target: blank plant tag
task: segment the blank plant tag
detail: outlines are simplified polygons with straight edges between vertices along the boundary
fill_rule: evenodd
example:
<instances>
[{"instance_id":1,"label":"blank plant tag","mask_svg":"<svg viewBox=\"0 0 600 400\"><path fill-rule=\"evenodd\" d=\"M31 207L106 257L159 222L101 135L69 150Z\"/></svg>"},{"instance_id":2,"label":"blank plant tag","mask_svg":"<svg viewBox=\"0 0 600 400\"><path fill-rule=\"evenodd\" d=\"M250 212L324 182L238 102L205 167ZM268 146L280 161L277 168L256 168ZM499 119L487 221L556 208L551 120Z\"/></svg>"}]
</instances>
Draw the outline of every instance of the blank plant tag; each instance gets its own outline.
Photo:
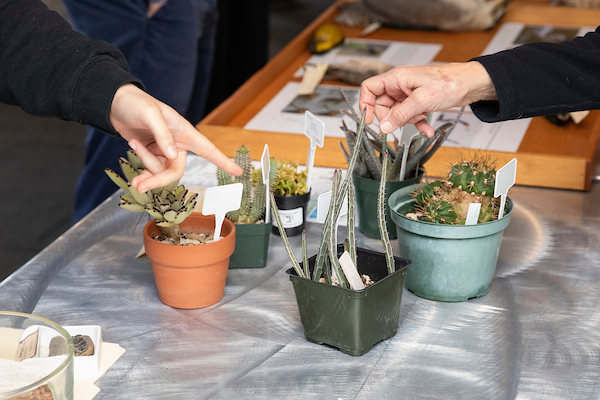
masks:
<instances>
[{"instance_id":1,"label":"blank plant tag","mask_svg":"<svg viewBox=\"0 0 600 400\"><path fill-rule=\"evenodd\" d=\"M262 173L263 184L265 184L267 196L266 197L265 223L269 223L270 211L270 195L269 197L270 185L269 179L270 171L270 158L268 144L265 144L261 159Z\"/></svg>"},{"instance_id":2,"label":"blank plant tag","mask_svg":"<svg viewBox=\"0 0 600 400\"><path fill-rule=\"evenodd\" d=\"M243 183L234 183L234 184L212 187L205 190L202 212L203 215L215 215L215 222L214 241L218 241L220 237L222 225L227 212L237 210L240 208L243 189Z\"/></svg>"},{"instance_id":3,"label":"blank plant tag","mask_svg":"<svg viewBox=\"0 0 600 400\"><path fill-rule=\"evenodd\" d=\"M332 191L329 191L320 195L319 196L317 202L317 221L322 224L325 220L330 206ZM339 217L340 218L343 216L348 214L348 206L347 195L346 198L342 205ZM336 222L336 228L337 226L337 220Z\"/></svg>"},{"instance_id":4,"label":"blank plant tag","mask_svg":"<svg viewBox=\"0 0 600 400\"><path fill-rule=\"evenodd\" d=\"M322 121L309 111L305 111L305 135L310 139L310 144L307 162L307 187L310 191L314 162L314 158L317 146L322 148L324 144L325 126L324 122Z\"/></svg>"},{"instance_id":5,"label":"blank plant tag","mask_svg":"<svg viewBox=\"0 0 600 400\"><path fill-rule=\"evenodd\" d=\"M346 250L339 259L340 265L347 279L351 289L357 290L361 290L365 288L365 286L349 253Z\"/></svg>"},{"instance_id":6,"label":"blank plant tag","mask_svg":"<svg viewBox=\"0 0 600 400\"><path fill-rule=\"evenodd\" d=\"M402 160L399 177L399 181L403 181L405 179L407 159L408 158L409 148L413 138L419 134L419 132L412 132L408 129L406 130L402 126L399 133L399 144L400 146L404 145L403 148Z\"/></svg>"},{"instance_id":7,"label":"blank plant tag","mask_svg":"<svg viewBox=\"0 0 600 400\"><path fill-rule=\"evenodd\" d=\"M298 91L298 95L309 95L313 93L315 89L319 84L322 80L328 68L328 64L308 64L305 65L303 77Z\"/></svg>"},{"instance_id":8,"label":"blank plant tag","mask_svg":"<svg viewBox=\"0 0 600 400\"><path fill-rule=\"evenodd\" d=\"M481 209L482 204L480 203L470 203L469 206L465 222L465 225L474 225L478 223L479 216Z\"/></svg>"},{"instance_id":9,"label":"blank plant tag","mask_svg":"<svg viewBox=\"0 0 600 400\"><path fill-rule=\"evenodd\" d=\"M514 185L516 181L517 160L518 159L514 158L506 164L497 171L495 179L494 198L501 197L501 202L500 206L498 219L502 218L504 214L504 211L507 194L509 189Z\"/></svg>"}]
</instances>

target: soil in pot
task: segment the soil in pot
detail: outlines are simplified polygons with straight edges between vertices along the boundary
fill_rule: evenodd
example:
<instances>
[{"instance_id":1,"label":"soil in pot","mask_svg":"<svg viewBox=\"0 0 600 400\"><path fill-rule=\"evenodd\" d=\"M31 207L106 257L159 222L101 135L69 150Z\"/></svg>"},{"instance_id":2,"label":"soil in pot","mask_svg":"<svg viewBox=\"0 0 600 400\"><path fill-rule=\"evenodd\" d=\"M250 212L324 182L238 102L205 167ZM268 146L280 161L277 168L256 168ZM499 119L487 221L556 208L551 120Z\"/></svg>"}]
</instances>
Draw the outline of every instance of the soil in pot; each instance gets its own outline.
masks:
<instances>
[{"instance_id":1,"label":"soil in pot","mask_svg":"<svg viewBox=\"0 0 600 400\"><path fill-rule=\"evenodd\" d=\"M377 217L377 198L379 187L379 181L374 179L366 178L353 174L352 176L355 187L359 229L366 237L380 239L379 227ZM406 175L413 177L402 181L386 182L385 202L387 202L391 194L400 188L415 184L420 182L426 171L422 167L419 174L415 177L414 173ZM397 238L396 227L391 218L389 207L386 207L386 223L390 239Z\"/></svg>"},{"instance_id":2,"label":"soil in pot","mask_svg":"<svg viewBox=\"0 0 600 400\"><path fill-rule=\"evenodd\" d=\"M410 193L418 189L421 185L414 185L398 190L390 196L389 203L393 220L397 226L397 230L400 256L411 259L413 263L406 277L406 288L418 296L432 300L456 302L484 296L490 291L496 267L498 255L504 229L509 225L513 203L508 199L504 217L499 220L473 225L450 225L430 223L409 218L404 214L414 211L414 200Z\"/></svg>"},{"instance_id":3,"label":"soil in pot","mask_svg":"<svg viewBox=\"0 0 600 400\"><path fill-rule=\"evenodd\" d=\"M298 277L292 267L287 271L293 284L306 339L314 343L331 345L347 354L358 356L365 354L377 343L395 335L398 329L404 280L410 261L396 257L396 271L388 276L384 254L365 249L357 248L359 274L368 275L375 283L359 291L347 289ZM317 255L309 258L309 267L312 272ZM343 245L339 245L338 252L341 256L343 249Z\"/></svg>"},{"instance_id":4,"label":"soil in pot","mask_svg":"<svg viewBox=\"0 0 600 400\"><path fill-rule=\"evenodd\" d=\"M235 250L230 259L229 269L242 268L262 268L266 266L268 255L270 236L272 229L272 222L265 223L249 224L236 224L236 237Z\"/></svg>"},{"instance_id":5,"label":"soil in pot","mask_svg":"<svg viewBox=\"0 0 600 400\"><path fill-rule=\"evenodd\" d=\"M163 232L152 220L144 228L144 243L147 255L152 260L152 266L160 300L171 307L186 309L192 309L205 307L215 304L223 297L230 257L235 247L235 225L230 221L225 219L221 232L223 239L218 241L197 245L179 246L158 242L152 238L159 235ZM204 216L199 213L192 213L180 226L181 232L205 233L212 233L214 229L214 216Z\"/></svg>"},{"instance_id":6,"label":"soil in pot","mask_svg":"<svg viewBox=\"0 0 600 400\"><path fill-rule=\"evenodd\" d=\"M294 196L274 196L277 207L287 236L296 236L301 234L305 227L306 214L308 203L310 199L310 191L302 195ZM279 235L279 231L277 226L273 223L272 231L274 234Z\"/></svg>"}]
</instances>

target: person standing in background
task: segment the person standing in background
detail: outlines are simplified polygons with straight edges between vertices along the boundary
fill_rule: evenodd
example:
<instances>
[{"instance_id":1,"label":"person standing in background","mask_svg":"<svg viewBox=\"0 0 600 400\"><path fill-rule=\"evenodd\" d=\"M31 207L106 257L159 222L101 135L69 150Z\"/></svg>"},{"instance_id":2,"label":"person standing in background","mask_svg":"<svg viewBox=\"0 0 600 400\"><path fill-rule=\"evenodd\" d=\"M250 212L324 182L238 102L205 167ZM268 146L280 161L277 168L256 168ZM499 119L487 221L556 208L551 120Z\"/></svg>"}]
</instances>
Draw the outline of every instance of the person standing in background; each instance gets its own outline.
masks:
<instances>
[{"instance_id":1,"label":"person standing in background","mask_svg":"<svg viewBox=\"0 0 600 400\"><path fill-rule=\"evenodd\" d=\"M132 74L142 81L148 93L176 110L195 126L203 116L213 60L217 20L216 0L169 0L165 1L141 0L63 0L71 18L75 29L90 38L105 41L119 48L126 57ZM72 223L77 222L114 192L114 185L105 175L104 168L118 169L118 158L125 155L129 147L126 141L108 135L93 127L88 127L84 168L77 182Z\"/></svg>"}]
</instances>

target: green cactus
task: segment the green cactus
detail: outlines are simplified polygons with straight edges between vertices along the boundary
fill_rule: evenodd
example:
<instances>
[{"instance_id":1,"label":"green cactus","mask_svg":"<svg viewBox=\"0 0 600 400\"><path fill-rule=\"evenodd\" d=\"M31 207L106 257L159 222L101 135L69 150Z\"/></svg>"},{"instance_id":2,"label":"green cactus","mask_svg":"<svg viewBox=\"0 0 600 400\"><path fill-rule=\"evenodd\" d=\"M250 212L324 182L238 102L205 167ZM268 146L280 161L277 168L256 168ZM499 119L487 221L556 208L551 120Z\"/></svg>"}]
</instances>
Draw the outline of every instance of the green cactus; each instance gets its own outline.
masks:
<instances>
[{"instance_id":1,"label":"green cactus","mask_svg":"<svg viewBox=\"0 0 600 400\"><path fill-rule=\"evenodd\" d=\"M262 219L265 213L267 191L265 186L262 181L262 173L261 169L255 169L251 164L251 158L249 150L245 146L241 146L237 151L234 159L237 165L243 169L243 173L240 177L235 177L218 168L217 171L217 180L219 185L224 185L234 183L242 183L243 187L241 205L239 210L234 211L227 213L227 218L237 224L252 224L257 222ZM271 159L269 180L271 188L273 185L273 178L277 173L277 163Z\"/></svg>"},{"instance_id":2,"label":"green cactus","mask_svg":"<svg viewBox=\"0 0 600 400\"><path fill-rule=\"evenodd\" d=\"M442 187L443 183L440 181L434 181L425 185L422 190L417 193L415 197L415 203L421 205L427 204L428 200L435 195L435 187Z\"/></svg>"},{"instance_id":3,"label":"green cactus","mask_svg":"<svg viewBox=\"0 0 600 400\"><path fill-rule=\"evenodd\" d=\"M449 181L456 187L470 193L475 194L492 195L494 190L496 171L492 168L487 167L481 163L470 161L453 165L449 174Z\"/></svg>"},{"instance_id":4,"label":"green cactus","mask_svg":"<svg viewBox=\"0 0 600 400\"><path fill-rule=\"evenodd\" d=\"M423 214L424 214L427 221L440 224L458 224L460 220L459 215L455 210L453 205L446 201L438 200L434 200L427 203L422 209Z\"/></svg>"},{"instance_id":5,"label":"green cactus","mask_svg":"<svg viewBox=\"0 0 600 400\"><path fill-rule=\"evenodd\" d=\"M178 182L144 193L140 193L130 185L131 180L141 173L145 168L138 156L131 150L127 152L127 159L120 157L119 162L125 179L107 167L105 172L113 182L128 193L121 196L120 207L135 212L145 211L156 219L156 225L162 228L165 235L173 239L176 244L180 244L180 236L179 225L192 213L197 202L197 193L189 194L188 190L182 185L178 186Z\"/></svg>"}]
</instances>

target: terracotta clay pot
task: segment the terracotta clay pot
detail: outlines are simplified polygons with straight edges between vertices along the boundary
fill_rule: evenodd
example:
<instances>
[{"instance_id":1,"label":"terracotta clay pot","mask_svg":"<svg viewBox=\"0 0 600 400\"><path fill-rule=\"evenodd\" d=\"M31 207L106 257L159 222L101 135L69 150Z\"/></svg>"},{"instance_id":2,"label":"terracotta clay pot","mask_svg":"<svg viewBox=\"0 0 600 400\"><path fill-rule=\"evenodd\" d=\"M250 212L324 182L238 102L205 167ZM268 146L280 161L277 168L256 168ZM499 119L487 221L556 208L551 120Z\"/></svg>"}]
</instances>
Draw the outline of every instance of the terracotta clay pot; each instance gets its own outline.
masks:
<instances>
[{"instance_id":1,"label":"terracotta clay pot","mask_svg":"<svg viewBox=\"0 0 600 400\"><path fill-rule=\"evenodd\" d=\"M235 249L235 225L225 218L221 233L224 238L219 241L200 245L180 246L158 242L152 238L161 233L161 229L156 225L154 220L145 225L143 232L145 249L151 261L156 284L160 300L165 304L175 308L188 309L202 308L215 304L223 297L230 257ZM215 225L214 216L205 216L199 213L192 213L180 226L181 232L212 233Z\"/></svg>"}]
</instances>

